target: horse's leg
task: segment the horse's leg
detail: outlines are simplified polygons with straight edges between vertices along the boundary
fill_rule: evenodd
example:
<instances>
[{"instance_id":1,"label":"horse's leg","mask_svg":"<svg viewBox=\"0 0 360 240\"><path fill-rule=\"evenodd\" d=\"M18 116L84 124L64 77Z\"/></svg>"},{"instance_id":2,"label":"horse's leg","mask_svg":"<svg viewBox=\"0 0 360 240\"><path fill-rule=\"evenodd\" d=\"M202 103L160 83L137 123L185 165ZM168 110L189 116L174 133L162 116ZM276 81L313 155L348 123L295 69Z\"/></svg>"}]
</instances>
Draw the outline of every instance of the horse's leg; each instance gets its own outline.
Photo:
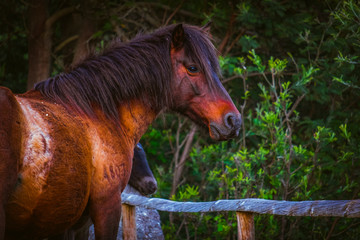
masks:
<instances>
[{"instance_id":1,"label":"horse's leg","mask_svg":"<svg viewBox=\"0 0 360 240\"><path fill-rule=\"evenodd\" d=\"M74 238L76 240L88 240L89 236L89 227L81 229L77 231L76 232Z\"/></svg>"},{"instance_id":2,"label":"horse's leg","mask_svg":"<svg viewBox=\"0 0 360 240\"><path fill-rule=\"evenodd\" d=\"M121 213L121 198L119 192L113 192L113 194L97 199L90 199L90 215L94 225L95 235L95 240L107 240L116 239Z\"/></svg>"},{"instance_id":3,"label":"horse's leg","mask_svg":"<svg viewBox=\"0 0 360 240\"><path fill-rule=\"evenodd\" d=\"M0 87L0 239L4 239L5 229L5 206L9 198L9 197L15 186L17 181L18 163L18 159L20 158L21 146L21 131L20 108L13 94L9 89Z\"/></svg>"},{"instance_id":4,"label":"horse's leg","mask_svg":"<svg viewBox=\"0 0 360 240\"><path fill-rule=\"evenodd\" d=\"M87 225L79 229L70 229L65 231L65 233L60 234L47 238L47 240L88 240L89 236L89 225Z\"/></svg>"},{"instance_id":5,"label":"horse's leg","mask_svg":"<svg viewBox=\"0 0 360 240\"><path fill-rule=\"evenodd\" d=\"M45 240L72 240L74 239L73 236L74 235L72 231L70 230L66 230L65 233L62 233L48 238Z\"/></svg>"},{"instance_id":6,"label":"horse's leg","mask_svg":"<svg viewBox=\"0 0 360 240\"><path fill-rule=\"evenodd\" d=\"M0 149L0 240L4 239L5 229L5 206L12 191L13 190L16 183L17 177L17 164L15 160L11 156L10 152Z\"/></svg>"},{"instance_id":7,"label":"horse's leg","mask_svg":"<svg viewBox=\"0 0 360 240\"><path fill-rule=\"evenodd\" d=\"M5 231L5 210L3 205L1 205L0 208L0 238L1 240L4 239Z\"/></svg>"},{"instance_id":8,"label":"horse's leg","mask_svg":"<svg viewBox=\"0 0 360 240\"><path fill-rule=\"evenodd\" d=\"M88 240L89 236L89 229L92 224L89 214L88 208L88 206L83 214L83 215L79 220L71 229L74 233L73 239L76 240Z\"/></svg>"}]
</instances>

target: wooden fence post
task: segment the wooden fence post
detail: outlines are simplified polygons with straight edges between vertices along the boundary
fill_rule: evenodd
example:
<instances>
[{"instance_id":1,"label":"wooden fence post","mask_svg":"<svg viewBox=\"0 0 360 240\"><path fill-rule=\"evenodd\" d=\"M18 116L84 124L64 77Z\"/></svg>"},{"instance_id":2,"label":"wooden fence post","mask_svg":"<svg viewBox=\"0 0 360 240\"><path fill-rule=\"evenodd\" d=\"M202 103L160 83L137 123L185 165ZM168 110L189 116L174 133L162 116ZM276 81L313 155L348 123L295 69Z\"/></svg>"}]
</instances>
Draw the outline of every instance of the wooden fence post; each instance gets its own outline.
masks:
<instances>
[{"instance_id":1,"label":"wooden fence post","mask_svg":"<svg viewBox=\"0 0 360 240\"><path fill-rule=\"evenodd\" d=\"M137 238L136 226L135 207L127 204L122 204L122 215L123 239L126 240L136 240Z\"/></svg>"},{"instance_id":2,"label":"wooden fence post","mask_svg":"<svg viewBox=\"0 0 360 240\"><path fill-rule=\"evenodd\" d=\"M254 214L246 212L236 212L237 219L238 239L239 240L255 240L255 235L254 218Z\"/></svg>"}]
</instances>

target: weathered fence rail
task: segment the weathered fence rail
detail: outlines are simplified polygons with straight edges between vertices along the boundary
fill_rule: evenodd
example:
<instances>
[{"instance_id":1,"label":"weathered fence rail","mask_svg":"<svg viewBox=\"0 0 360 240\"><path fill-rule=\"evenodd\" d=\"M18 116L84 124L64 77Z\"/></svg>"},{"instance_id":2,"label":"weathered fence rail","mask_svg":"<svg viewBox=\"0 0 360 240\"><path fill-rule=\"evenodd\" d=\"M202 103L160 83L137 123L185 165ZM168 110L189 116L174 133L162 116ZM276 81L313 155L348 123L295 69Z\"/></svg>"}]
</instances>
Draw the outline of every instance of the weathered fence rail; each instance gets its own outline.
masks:
<instances>
[{"instance_id":1,"label":"weathered fence rail","mask_svg":"<svg viewBox=\"0 0 360 240\"><path fill-rule=\"evenodd\" d=\"M238 229L238 239L255 239L253 214L266 214L292 216L329 217L360 218L360 199L354 200L327 200L305 201L283 201L258 199L221 200L210 202L179 202L157 198L149 198L141 196L129 194L122 194L123 207L125 212L135 212L131 210L134 206L138 206L155 209L160 211L173 212L214 212L235 211L237 215ZM122 224L127 226L127 231L134 231L131 233L124 233L124 239L136 239L135 226L129 227L130 224L125 220ZM127 215L127 219L133 219L136 217ZM128 220L133 222L133 220Z\"/></svg>"}]
</instances>

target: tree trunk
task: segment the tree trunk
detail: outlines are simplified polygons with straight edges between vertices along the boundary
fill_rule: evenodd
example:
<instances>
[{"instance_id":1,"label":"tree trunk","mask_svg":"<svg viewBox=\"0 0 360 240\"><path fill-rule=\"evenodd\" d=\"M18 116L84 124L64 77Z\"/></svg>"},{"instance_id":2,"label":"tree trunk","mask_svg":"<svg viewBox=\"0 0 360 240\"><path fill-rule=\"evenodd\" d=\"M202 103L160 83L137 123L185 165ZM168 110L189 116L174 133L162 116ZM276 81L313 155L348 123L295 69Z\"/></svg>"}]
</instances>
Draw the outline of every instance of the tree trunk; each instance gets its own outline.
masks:
<instances>
[{"instance_id":1,"label":"tree trunk","mask_svg":"<svg viewBox=\"0 0 360 240\"><path fill-rule=\"evenodd\" d=\"M95 33L97 29L96 25L96 21L90 17L93 15L89 13L90 9L90 4L95 6L96 2L97 1L89 1L83 0L81 5L84 11L84 12L81 17L81 26L79 30L79 37L77 41L74 53L72 64L75 65L80 62L89 55L90 51L89 41L94 33Z\"/></svg>"},{"instance_id":2,"label":"tree trunk","mask_svg":"<svg viewBox=\"0 0 360 240\"><path fill-rule=\"evenodd\" d=\"M48 16L48 0L30 0L29 9L29 37L28 42L29 64L27 87L28 91L33 88L34 84L45 79L49 77L50 70L50 66L51 46L52 45L51 38L51 28L48 28L46 23Z\"/></svg>"},{"instance_id":3,"label":"tree trunk","mask_svg":"<svg viewBox=\"0 0 360 240\"><path fill-rule=\"evenodd\" d=\"M52 27L54 23L62 17L71 13L74 12L75 8L74 6L62 9L56 12L48 18L48 10L49 0L30 0L29 9L29 37L28 44L29 62L29 66L27 88L29 90L33 88L36 83L46 79L50 76L51 57L52 41Z\"/></svg>"}]
</instances>

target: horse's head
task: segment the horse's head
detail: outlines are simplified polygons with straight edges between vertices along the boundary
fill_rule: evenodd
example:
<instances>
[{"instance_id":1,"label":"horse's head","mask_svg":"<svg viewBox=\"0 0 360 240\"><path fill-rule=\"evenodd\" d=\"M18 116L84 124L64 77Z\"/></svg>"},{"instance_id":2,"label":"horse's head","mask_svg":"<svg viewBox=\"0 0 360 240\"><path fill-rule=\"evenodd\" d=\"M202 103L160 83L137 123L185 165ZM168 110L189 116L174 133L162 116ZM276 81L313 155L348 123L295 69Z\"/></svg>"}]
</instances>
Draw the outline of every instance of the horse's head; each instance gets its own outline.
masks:
<instances>
[{"instance_id":1,"label":"horse's head","mask_svg":"<svg viewBox=\"0 0 360 240\"><path fill-rule=\"evenodd\" d=\"M237 137L239 133L241 122L241 118L239 113L227 92L224 88L219 79L220 71L216 51L212 44L206 31L201 28L179 24L173 30L171 49L171 57L173 73L173 102L171 109L187 116L198 124L207 128L211 137L216 140L224 140Z\"/></svg>"},{"instance_id":2,"label":"horse's head","mask_svg":"<svg viewBox=\"0 0 360 240\"><path fill-rule=\"evenodd\" d=\"M133 162L131 174L129 181L129 184L133 186L136 189L143 195L149 195L155 193L157 189L157 182L148 164L148 163L145 152L140 143L139 143L135 146L134 153Z\"/></svg>"}]
</instances>

